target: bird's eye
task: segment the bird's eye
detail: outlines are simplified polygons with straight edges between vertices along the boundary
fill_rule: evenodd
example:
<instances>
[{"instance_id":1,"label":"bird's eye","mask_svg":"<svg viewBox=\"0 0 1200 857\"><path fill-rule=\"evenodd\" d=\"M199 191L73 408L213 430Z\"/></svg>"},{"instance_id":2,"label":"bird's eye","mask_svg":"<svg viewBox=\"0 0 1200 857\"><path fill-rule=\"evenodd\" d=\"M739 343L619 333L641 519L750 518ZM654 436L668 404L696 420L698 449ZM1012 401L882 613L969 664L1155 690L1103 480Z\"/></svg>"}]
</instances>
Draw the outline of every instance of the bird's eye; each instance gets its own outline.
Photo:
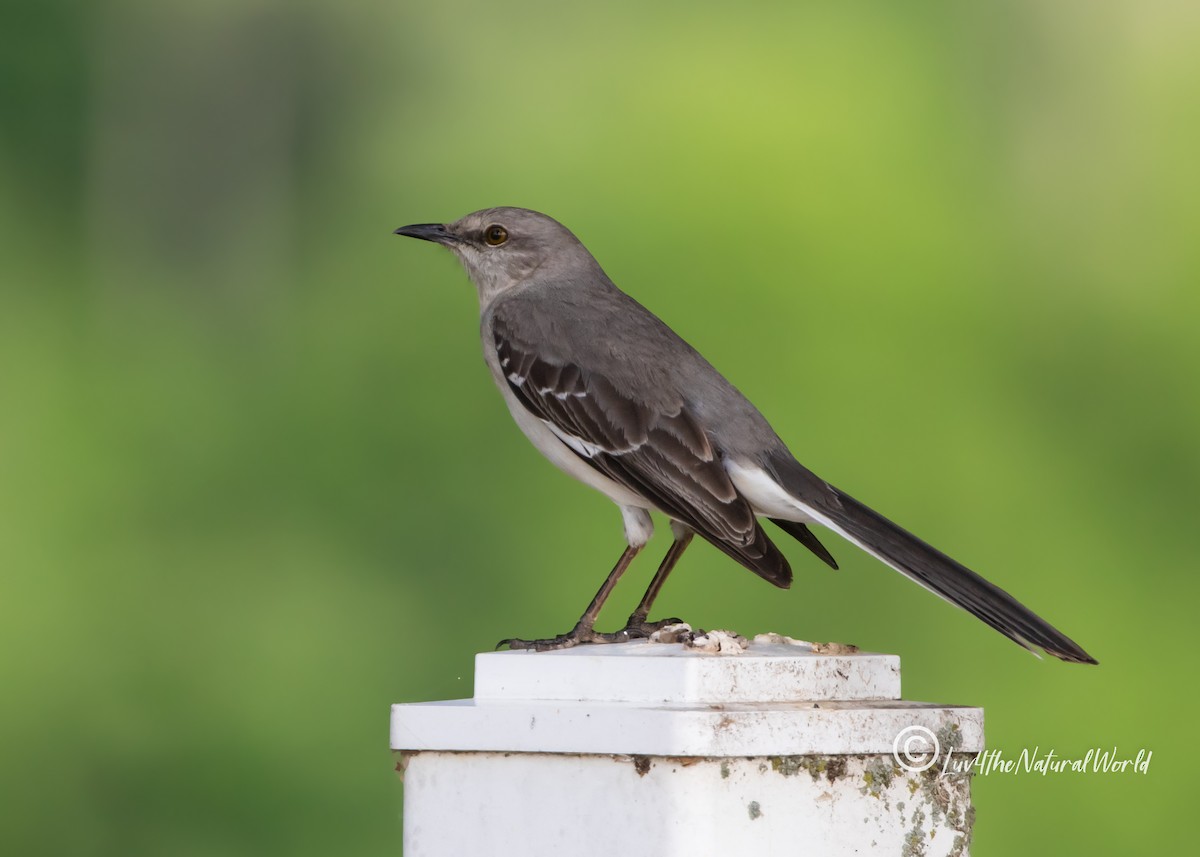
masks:
<instances>
[{"instance_id":1,"label":"bird's eye","mask_svg":"<svg viewBox=\"0 0 1200 857\"><path fill-rule=\"evenodd\" d=\"M489 246L498 246L504 243L508 240L508 234L506 229L499 225L492 225L487 228L484 233L484 239Z\"/></svg>"}]
</instances>

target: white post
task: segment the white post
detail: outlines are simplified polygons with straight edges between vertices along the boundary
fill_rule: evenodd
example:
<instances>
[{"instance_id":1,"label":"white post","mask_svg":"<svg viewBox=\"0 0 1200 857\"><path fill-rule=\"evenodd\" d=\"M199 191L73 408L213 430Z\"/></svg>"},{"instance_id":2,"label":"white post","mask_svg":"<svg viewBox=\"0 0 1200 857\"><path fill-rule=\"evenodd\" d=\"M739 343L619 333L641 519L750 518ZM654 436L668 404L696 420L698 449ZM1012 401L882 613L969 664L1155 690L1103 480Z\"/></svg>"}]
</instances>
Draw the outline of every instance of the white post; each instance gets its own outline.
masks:
<instances>
[{"instance_id":1,"label":"white post","mask_svg":"<svg viewBox=\"0 0 1200 857\"><path fill-rule=\"evenodd\" d=\"M641 854L665 857L708 855L846 855L866 852L903 855L967 855L974 817L968 773L942 773L948 751L955 767L984 749L982 709L901 701L899 657L866 653L820 654L807 645L755 641L741 654L711 654L675 644L638 642L543 653L505 652L477 654L474 699L397 705L392 708L391 747L400 753L404 784L404 854L408 857L514 854L524 857ZM941 754L928 755L935 740Z\"/></svg>"}]
</instances>

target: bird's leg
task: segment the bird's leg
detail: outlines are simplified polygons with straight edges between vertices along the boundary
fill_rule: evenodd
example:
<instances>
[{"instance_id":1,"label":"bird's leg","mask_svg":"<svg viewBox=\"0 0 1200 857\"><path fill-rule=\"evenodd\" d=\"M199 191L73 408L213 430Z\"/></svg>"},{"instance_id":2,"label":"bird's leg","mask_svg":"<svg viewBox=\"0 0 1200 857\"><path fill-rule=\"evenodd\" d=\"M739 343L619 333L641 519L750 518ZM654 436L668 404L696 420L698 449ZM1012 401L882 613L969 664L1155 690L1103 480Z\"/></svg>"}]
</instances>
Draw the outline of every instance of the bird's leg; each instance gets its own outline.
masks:
<instances>
[{"instance_id":1,"label":"bird's leg","mask_svg":"<svg viewBox=\"0 0 1200 857\"><path fill-rule=\"evenodd\" d=\"M624 634L626 638L646 637L666 626L680 623L679 619L673 618L660 620L655 622L647 622L649 612L666 579L693 538L694 532L690 529L672 522L672 528L675 539L658 568L639 604L630 616L625 627L619 634Z\"/></svg>"},{"instance_id":2,"label":"bird's leg","mask_svg":"<svg viewBox=\"0 0 1200 857\"><path fill-rule=\"evenodd\" d=\"M602 634L595 632L594 625L602 608L618 581L642 546L638 545L626 548L572 631L553 638L538 640L509 639L501 641L496 647L506 646L510 649L532 649L543 651L569 648L584 643L618 642L618 634Z\"/></svg>"}]
</instances>

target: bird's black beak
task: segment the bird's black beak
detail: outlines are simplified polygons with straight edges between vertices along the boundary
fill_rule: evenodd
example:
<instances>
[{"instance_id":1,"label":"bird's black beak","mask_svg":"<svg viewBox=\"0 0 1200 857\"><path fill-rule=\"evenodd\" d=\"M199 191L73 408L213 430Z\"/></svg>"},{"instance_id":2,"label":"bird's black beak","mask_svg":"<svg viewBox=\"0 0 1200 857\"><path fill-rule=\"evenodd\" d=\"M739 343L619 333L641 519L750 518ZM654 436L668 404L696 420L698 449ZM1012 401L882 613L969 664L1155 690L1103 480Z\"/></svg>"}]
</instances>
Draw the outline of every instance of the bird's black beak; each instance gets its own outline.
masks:
<instances>
[{"instance_id":1,"label":"bird's black beak","mask_svg":"<svg viewBox=\"0 0 1200 857\"><path fill-rule=\"evenodd\" d=\"M394 234L421 239L444 245L455 243L459 239L442 224L414 224L395 229Z\"/></svg>"}]
</instances>

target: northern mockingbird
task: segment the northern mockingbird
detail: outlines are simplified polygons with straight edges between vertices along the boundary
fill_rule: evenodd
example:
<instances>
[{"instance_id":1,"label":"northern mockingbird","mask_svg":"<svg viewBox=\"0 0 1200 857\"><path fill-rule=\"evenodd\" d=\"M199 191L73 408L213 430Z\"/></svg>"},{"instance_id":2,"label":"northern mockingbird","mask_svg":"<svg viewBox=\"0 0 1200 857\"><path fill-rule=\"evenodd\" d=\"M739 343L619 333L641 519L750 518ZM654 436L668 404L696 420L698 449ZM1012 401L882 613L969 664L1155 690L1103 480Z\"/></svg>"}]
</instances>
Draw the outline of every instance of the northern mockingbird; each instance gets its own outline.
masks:
<instances>
[{"instance_id":1,"label":"northern mockingbird","mask_svg":"<svg viewBox=\"0 0 1200 857\"><path fill-rule=\"evenodd\" d=\"M773 585L786 589L793 581L790 566L757 519L769 519L835 569L837 563L808 527L813 523L826 527L1033 652L1035 646L1067 662L1096 663L1080 646L993 584L802 467L758 410L697 351L654 315L615 286L583 244L554 218L529 210L502 206L472 213L451 224L410 224L395 233L440 244L456 254L478 291L484 358L515 421L535 447L563 471L608 496L621 509L627 547L573 630L550 640L503 640L511 648L551 649L647 636L665 622L647 622L649 611L666 578L695 533ZM625 628L611 635L594 630L601 607L625 569L651 537L653 509L669 517L674 541Z\"/></svg>"}]
</instances>

